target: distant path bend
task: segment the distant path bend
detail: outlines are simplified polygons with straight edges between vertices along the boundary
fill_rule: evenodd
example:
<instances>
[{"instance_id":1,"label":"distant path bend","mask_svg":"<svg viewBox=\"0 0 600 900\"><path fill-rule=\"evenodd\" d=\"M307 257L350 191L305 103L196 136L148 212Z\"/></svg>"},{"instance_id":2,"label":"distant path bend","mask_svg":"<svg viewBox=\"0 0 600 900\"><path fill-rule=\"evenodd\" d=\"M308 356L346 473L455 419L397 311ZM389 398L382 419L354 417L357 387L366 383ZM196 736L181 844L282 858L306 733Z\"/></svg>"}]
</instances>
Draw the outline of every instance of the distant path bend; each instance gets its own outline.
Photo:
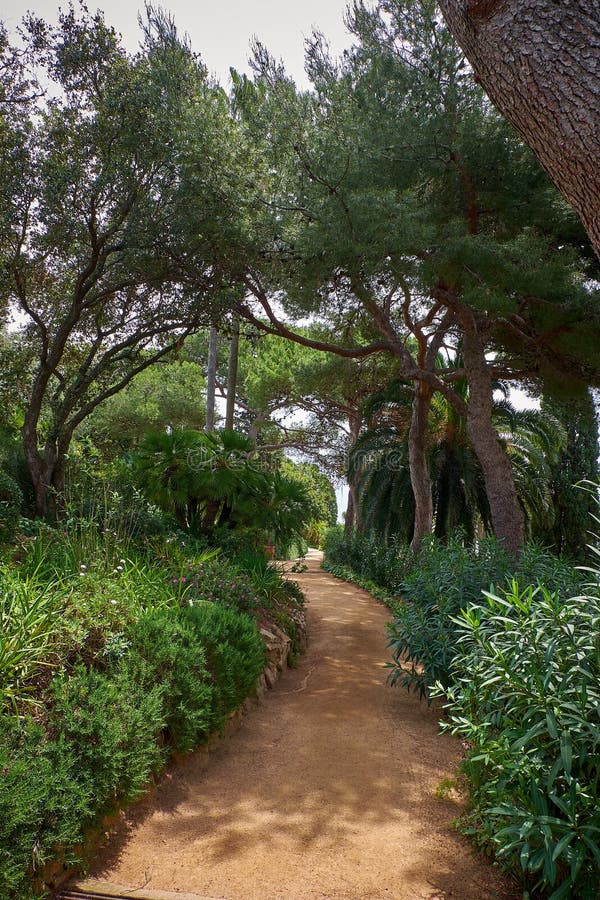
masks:
<instances>
[{"instance_id":1,"label":"distant path bend","mask_svg":"<svg viewBox=\"0 0 600 900\"><path fill-rule=\"evenodd\" d=\"M386 624L390 613L367 593L319 570L320 555L314 552L308 558L309 571L296 577L307 595L310 644L296 669L287 671L259 708L250 712L241 729L211 752L208 764L201 753L171 767L158 789L136 809L95 865L93 878L136 889L185 893L227 900L440 900L511 900L520 895L485 858L479 857L450 826L460 809L454 801L435 799L436 787L454 774L460 755L460 743L438 732L436 712L400 688L386 687Z\"/></svg>"}]
</instances>

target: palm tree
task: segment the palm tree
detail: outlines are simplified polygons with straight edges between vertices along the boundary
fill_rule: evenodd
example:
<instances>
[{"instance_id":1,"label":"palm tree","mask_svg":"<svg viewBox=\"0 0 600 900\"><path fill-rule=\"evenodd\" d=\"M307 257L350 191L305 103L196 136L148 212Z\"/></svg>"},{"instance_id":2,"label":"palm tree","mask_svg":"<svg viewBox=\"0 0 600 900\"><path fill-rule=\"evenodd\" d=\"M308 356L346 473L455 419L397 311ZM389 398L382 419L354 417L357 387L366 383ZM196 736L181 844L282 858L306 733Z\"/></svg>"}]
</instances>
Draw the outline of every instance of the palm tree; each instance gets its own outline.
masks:
<instances>
[{"instance_id":1,"label":"palm tree","mask_svg":"<svg viewBox=\"0 0 600 900\"><path fill-rule=\"evenodd\" d=\"M403 542L410 542L414 523L414 499L411 486L407 443L411 390L405 382L395 380L383 391L373 395L365 405L365 415L372 425L359 438L351 450L348 475L356 480L361 519L365 527L378 533L386 540L395 537ZM468 542L474 539L479 528L486 532L491 532L491 517L481 468L467 436L465 423L441 395L436 394L432 400L429 422L428 446L434 510L434 534L441 539L460 529ZM516 411L505 395L496 401L494 411L495 426L511 457L519 499L530 535L546 524L553 512L549 487L553 458L564 444L564 430L553 416L534 410ZM468 395L468 386L459 379L452 387Z\"/></svg>"},{"instance_id":2,"label":"palm tree","mask_svg":"<svg viewBox=\"0 0 600 900\"><path fill-rule=\"evenodd\" d=\"M308 491L298 481L285 477L279 471L271 472L259 465L254 444L250 438L229 429L216 432L175 431L171 433L152 433L145 436L134 458L134 467L140 484L150 498L166 511L174 513L183 527L210 530L218 526L251 527L268 532L276 542L287 542L300 535L315 513Z\"/></svg>"}]
</instances>

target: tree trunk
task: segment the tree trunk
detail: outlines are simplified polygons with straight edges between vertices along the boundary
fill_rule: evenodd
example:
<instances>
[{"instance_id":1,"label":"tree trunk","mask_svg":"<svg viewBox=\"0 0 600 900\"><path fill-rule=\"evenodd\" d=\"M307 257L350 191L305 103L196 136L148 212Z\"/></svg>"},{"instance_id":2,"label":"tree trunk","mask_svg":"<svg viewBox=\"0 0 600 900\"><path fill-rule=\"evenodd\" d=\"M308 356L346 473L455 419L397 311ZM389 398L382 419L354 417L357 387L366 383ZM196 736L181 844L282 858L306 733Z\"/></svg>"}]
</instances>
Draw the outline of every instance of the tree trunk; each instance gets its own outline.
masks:
<instances>
[{"instance_id":1,"label":"tree trunk","mask_svg":"<svg viewBox=\"0 0 600 900\"><path fill-rule=\"evenodd\" d=\"M353 484L349 482L349 489L347 506L344 519L344 527L345 533L349 535L354 531L356 524L356 511L357 507L356 498L356 490Z\"/></svg>"},{"instance_id":2,"label":"tree trunk","mask_svg":"<svg viewBox=\"0 0 600 900\"><path fill-rule=\"evenodd\" d=\"M413 535L411 543L411 549L416 552L420 549L423 539L433 531L433 504L432 489L427 448L426 444L428 420L431 405L432 391L429 385L419 381L415 386L415 391L412 408L412 415L408 438L410 477L415 503L415 519Z\"/></svg>"},{"instance_id":3,"label":"tree trunk","mask_svg":"<svg viewBox=\"0 0 600 900\"><path fill-rule=\"evenodd\" d=\"M440 6L449 27L471 64L479 81L499 110L520 133L562 193L579 215L596 251L600 257L600 17L597 0L445 0L440 0Z\"/></svg>"},{"instance_id":4,"label":"tree trunk","mask_svg":"<svg viewBox=\"0 0 600 900\"><path fill-rule=\"evenodd\" d=\"M482 468L494 532L498 539L514 557L518 558L522 553L524 544L524 522L515 487L511 461L500 440L492 421L493 387L491 376L485 358L485 345L474 324L464 328L462 345L464 366L469 388L469 398L466 427L469 438Z\"/></svg>"},{"instance_id":5,"label":"tree trunk","mask_svg":"<svg viewBox=\"0 0 600 900\"><path fill-rule=\"evenodd\" d=\"M356 483L352 481L348 481L349 490L347 507L345 517L345 522L344 526L346 534L349 534L356 529L360 529L359 510L357 495ZM355 443L360 434L361 420L360 414L357 412L349 415L349 428L350 432L349 441L351 446Z\"/></svg>"},{"instance_id":6,"label":"tree trunk","mask_svg":"<svg viewBox=\"0 0 600 900\"><path fill-rule=\"evenodd\" d=\"M206 399L207 407L205 431L210 433L215 431L215 396L216 378L217 356L217 328L211 327L209 334L209 342L207 368L207 397Z\"/></svg>"},{"instance_id":7,"label":"tree trunk","mask_svg":"<svg viewBox=\"0 0 600 900\"><path fill-rule=\"evenodd\" d=\"M226 411L225 428L229 430L233 430L237 383L239 351L239 323L236 319L234 323L231 338L229 357L227 392Z\"/></svg>"}]
</instances>

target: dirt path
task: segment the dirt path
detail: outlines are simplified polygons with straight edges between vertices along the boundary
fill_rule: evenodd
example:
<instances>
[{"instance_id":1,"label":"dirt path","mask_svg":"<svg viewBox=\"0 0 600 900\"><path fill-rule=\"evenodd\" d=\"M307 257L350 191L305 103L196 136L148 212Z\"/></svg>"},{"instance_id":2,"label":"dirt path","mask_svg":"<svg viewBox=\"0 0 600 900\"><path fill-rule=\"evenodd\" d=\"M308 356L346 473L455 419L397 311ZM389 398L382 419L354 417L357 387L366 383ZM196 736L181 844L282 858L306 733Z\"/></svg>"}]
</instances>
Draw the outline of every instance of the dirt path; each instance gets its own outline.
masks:
<instances>
[{"instance_id":1,"label":"dirt path","mask_svg":"<svg viewBox=\"0 0 600 900\"><path fill-rule=\"evenodd\" d=\"M136 889L190 893L229 900L305 900L319 898L354 900L415 900L419 898L459 898L463 900L506 900L520 896L485 859L479 858L449 826L459 810L455 803L434 797L441 780L453 774L461 751L457 742L438 733L436 713L402 690L385 686L385 625L390 613L365 592L323 573L313 557L309 571L298 578L307 595L310 645L296 669L286 672L258 709L252 711L239 731L211 752L209 764L198 754L173 767L151 797L139 805L96 864L92 877Z\"/></svg>"}]
</instances>

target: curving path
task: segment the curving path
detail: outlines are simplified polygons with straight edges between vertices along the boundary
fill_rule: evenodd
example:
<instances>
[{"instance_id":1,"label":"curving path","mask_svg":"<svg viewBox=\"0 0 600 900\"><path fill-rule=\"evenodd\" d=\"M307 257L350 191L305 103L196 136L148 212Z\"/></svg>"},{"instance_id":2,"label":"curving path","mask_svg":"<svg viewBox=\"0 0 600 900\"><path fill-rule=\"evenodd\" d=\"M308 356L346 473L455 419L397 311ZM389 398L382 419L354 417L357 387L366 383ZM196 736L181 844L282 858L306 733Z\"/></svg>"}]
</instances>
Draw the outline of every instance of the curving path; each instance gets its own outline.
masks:
<instances>
[{"instance_id":1,"label":"curving path","mask_svg":"<svg viewBox=\"0 0 600 900\"><path fill-rule=\"evenodd\" d=\"M368 594L319 570L320 554L311 553L308 572L297 577L307 595L310 645L296 669L287 671L262 704L248 715L241 729L206 755L199 752L172 766L158 788L130 814L96 864L92 878L129 888L131 896L195 896L233 900L324 900L416 900L420 898L475 900L507 900L521 896L486 859L478 856L450 826L460 809L455 801L436 799L436 787L454 772L461 751L458 741L438 733L436 712L401 689L386 687L386 623L390 613Z\"/></svg>"}]
</instances>

